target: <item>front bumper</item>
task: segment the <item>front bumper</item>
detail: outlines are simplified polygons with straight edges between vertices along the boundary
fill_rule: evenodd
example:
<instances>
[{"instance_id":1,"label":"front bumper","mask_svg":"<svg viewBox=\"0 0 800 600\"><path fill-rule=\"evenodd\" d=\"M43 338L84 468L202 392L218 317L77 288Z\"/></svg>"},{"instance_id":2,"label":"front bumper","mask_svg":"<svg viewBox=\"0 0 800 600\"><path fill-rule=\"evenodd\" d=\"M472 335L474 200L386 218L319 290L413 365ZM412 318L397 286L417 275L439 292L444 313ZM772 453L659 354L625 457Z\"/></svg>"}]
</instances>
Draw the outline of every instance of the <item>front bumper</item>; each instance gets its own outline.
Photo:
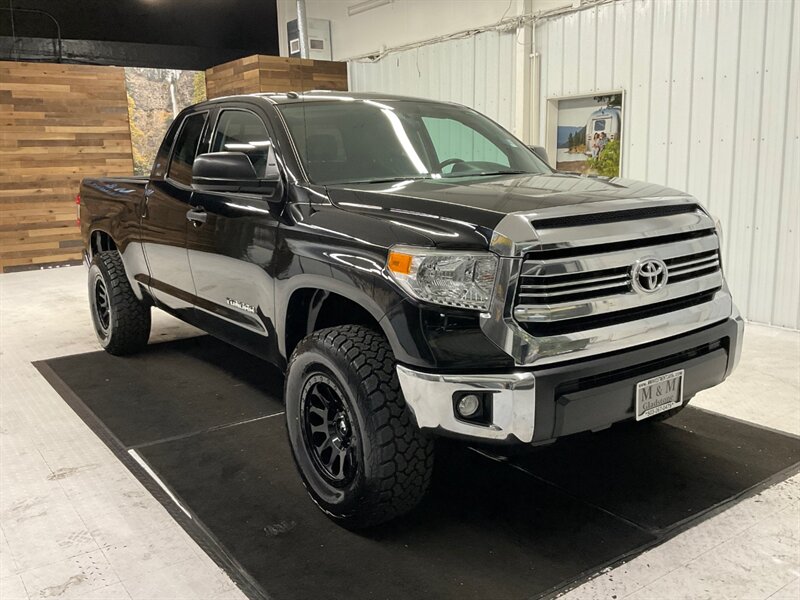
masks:
<instances>
[{"instance_id":1,"label":"front bumper","mask_svg":"<svg viewBox=\"0 0 800 600\"><path fill-rule=\"evenodd\" d=\"M663 373L684 368L684 399L688 399L698 392L722 382L738 364L741 351L744 323L737 313L726 321L672 339L587 360L566 362L560 365L496 374L446 374L421 372L398 364L398 377L407 403L421 429L452 436L498 443L542 443L564 435L605 428L616 422L634 418L635 383ZM455 417L453 395L465 392L491 392L491 424L470 423Z\"/></svg>"}]
</instances>

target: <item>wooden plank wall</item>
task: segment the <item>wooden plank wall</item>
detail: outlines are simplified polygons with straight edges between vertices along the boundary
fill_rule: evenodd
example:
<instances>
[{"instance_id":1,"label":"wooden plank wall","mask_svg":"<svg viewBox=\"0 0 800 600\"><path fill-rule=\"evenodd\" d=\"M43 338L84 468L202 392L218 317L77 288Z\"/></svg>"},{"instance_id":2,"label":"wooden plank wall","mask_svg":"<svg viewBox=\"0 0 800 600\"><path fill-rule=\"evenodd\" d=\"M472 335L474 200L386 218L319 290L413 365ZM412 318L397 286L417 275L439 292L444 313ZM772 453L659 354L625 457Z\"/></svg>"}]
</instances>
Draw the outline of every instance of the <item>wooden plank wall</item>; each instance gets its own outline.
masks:
<instances>
[{"instance_id":1,"label":"wooden plank wall","mask_svg":"<svg viewBox=\"0 0 800 600\"><path fill-rule=\"evenodd\" d=\"M260 92L260 74L258 66L259 55L254 55L209 68L205 73L207 98L210 99L228 95L253 93Z\"/></svg>"},{"instance_id":2,"label":"wooden plank wall","mask_svg":"<svg viewBox=\"0 0 800 600\"><path fill-rule=\"evenodd\" d=\"M214 67L206 71L206 82L208 99L227 95L248 93L302 91L317 89L344 91L348 90L347 73L347 63L340 62L258 55L254 55Z\"/></svg>"},{"instance_id":3,"label":"wooden plank wall","mask_svg":"<svg viewBox=\"0 0 800 600\"><path fill-rule=\"evenodd\" d=\"M80 260L81 245L74 200L83 176L132 175L133 168L123 68L112 67L0 61L0 272L50 265L67 264Z\"/></svg>"}]
</instances>

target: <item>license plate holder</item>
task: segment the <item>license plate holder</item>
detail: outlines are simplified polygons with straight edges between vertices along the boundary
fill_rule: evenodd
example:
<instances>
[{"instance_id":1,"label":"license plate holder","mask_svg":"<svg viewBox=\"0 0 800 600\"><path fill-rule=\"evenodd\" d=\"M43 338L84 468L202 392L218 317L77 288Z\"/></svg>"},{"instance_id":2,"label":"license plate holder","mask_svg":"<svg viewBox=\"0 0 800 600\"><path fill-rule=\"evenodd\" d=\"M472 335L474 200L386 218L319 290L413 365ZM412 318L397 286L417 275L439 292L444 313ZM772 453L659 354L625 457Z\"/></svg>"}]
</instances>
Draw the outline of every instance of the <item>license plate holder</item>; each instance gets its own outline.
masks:
<instances>
[{"instance_id":1,"label":"license plate holder","mask_svg":"<svg viewBox=\"0 0 800 600\"><path fill-rule=\"evenodd\" d=\"M654 377L637 383L636 388L635 406L636 420L639 421L680 406L683 402L684 372L682 369Z\"/></svg>"}]
</instances>

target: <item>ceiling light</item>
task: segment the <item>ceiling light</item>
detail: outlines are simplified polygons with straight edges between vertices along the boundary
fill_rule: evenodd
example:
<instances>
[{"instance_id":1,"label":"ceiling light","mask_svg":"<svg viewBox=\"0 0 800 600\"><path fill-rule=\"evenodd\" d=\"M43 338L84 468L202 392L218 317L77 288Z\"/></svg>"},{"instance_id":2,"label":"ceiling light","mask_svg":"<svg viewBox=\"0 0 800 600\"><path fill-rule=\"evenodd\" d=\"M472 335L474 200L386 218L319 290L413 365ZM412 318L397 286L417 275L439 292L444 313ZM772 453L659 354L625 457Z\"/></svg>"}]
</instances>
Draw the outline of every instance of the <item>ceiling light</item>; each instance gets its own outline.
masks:
<instances>
[{"instance_id":1,"label":"ceiling light","mask_svg":"<svg viewBox=\"0 0 800 600\"><path fill-rule=\"evenodd\" d=\"M364 0L364 1L353 4L347 7L348 16L353 16L391 3L395 0Z\"/></svg>"}]
</instances>

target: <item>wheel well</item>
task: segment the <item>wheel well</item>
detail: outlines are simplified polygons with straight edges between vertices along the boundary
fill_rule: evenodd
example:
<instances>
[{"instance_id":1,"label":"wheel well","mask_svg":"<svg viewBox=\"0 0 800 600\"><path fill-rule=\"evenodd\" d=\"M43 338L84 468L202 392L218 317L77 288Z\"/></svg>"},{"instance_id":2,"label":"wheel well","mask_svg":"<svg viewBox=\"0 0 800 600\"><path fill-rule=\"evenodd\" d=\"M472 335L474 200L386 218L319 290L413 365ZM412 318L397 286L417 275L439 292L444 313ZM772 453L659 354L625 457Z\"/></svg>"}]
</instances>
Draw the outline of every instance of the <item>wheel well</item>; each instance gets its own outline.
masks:
<instances>
[{"instance_id":1,"label":"wheel well","mask_svg":"<svg viewBox=\"0 0 800 600\"><path fill-rule=\"evenodd\" d=\"M286 357L290 356L296 346L304 337L317 330L342 325L362 325L381 332L378 322L367 310L357 303L341 295L323 290L315 289L302 289L294 292L290 298L288 304L289 308L286 320Z\"/></svg>"},{"instance_id":2,"label":"wheel well","mask_svg":"<svg viewBox=\"0 0 800 600\"><path fill-rule=\"evenodd\" d=\"M101 230L97 230L92 232L90 240L90 251L92 257L99 252L117 250L117 247L114 241L109 234Z\"/></svg>"}]
</instances>

